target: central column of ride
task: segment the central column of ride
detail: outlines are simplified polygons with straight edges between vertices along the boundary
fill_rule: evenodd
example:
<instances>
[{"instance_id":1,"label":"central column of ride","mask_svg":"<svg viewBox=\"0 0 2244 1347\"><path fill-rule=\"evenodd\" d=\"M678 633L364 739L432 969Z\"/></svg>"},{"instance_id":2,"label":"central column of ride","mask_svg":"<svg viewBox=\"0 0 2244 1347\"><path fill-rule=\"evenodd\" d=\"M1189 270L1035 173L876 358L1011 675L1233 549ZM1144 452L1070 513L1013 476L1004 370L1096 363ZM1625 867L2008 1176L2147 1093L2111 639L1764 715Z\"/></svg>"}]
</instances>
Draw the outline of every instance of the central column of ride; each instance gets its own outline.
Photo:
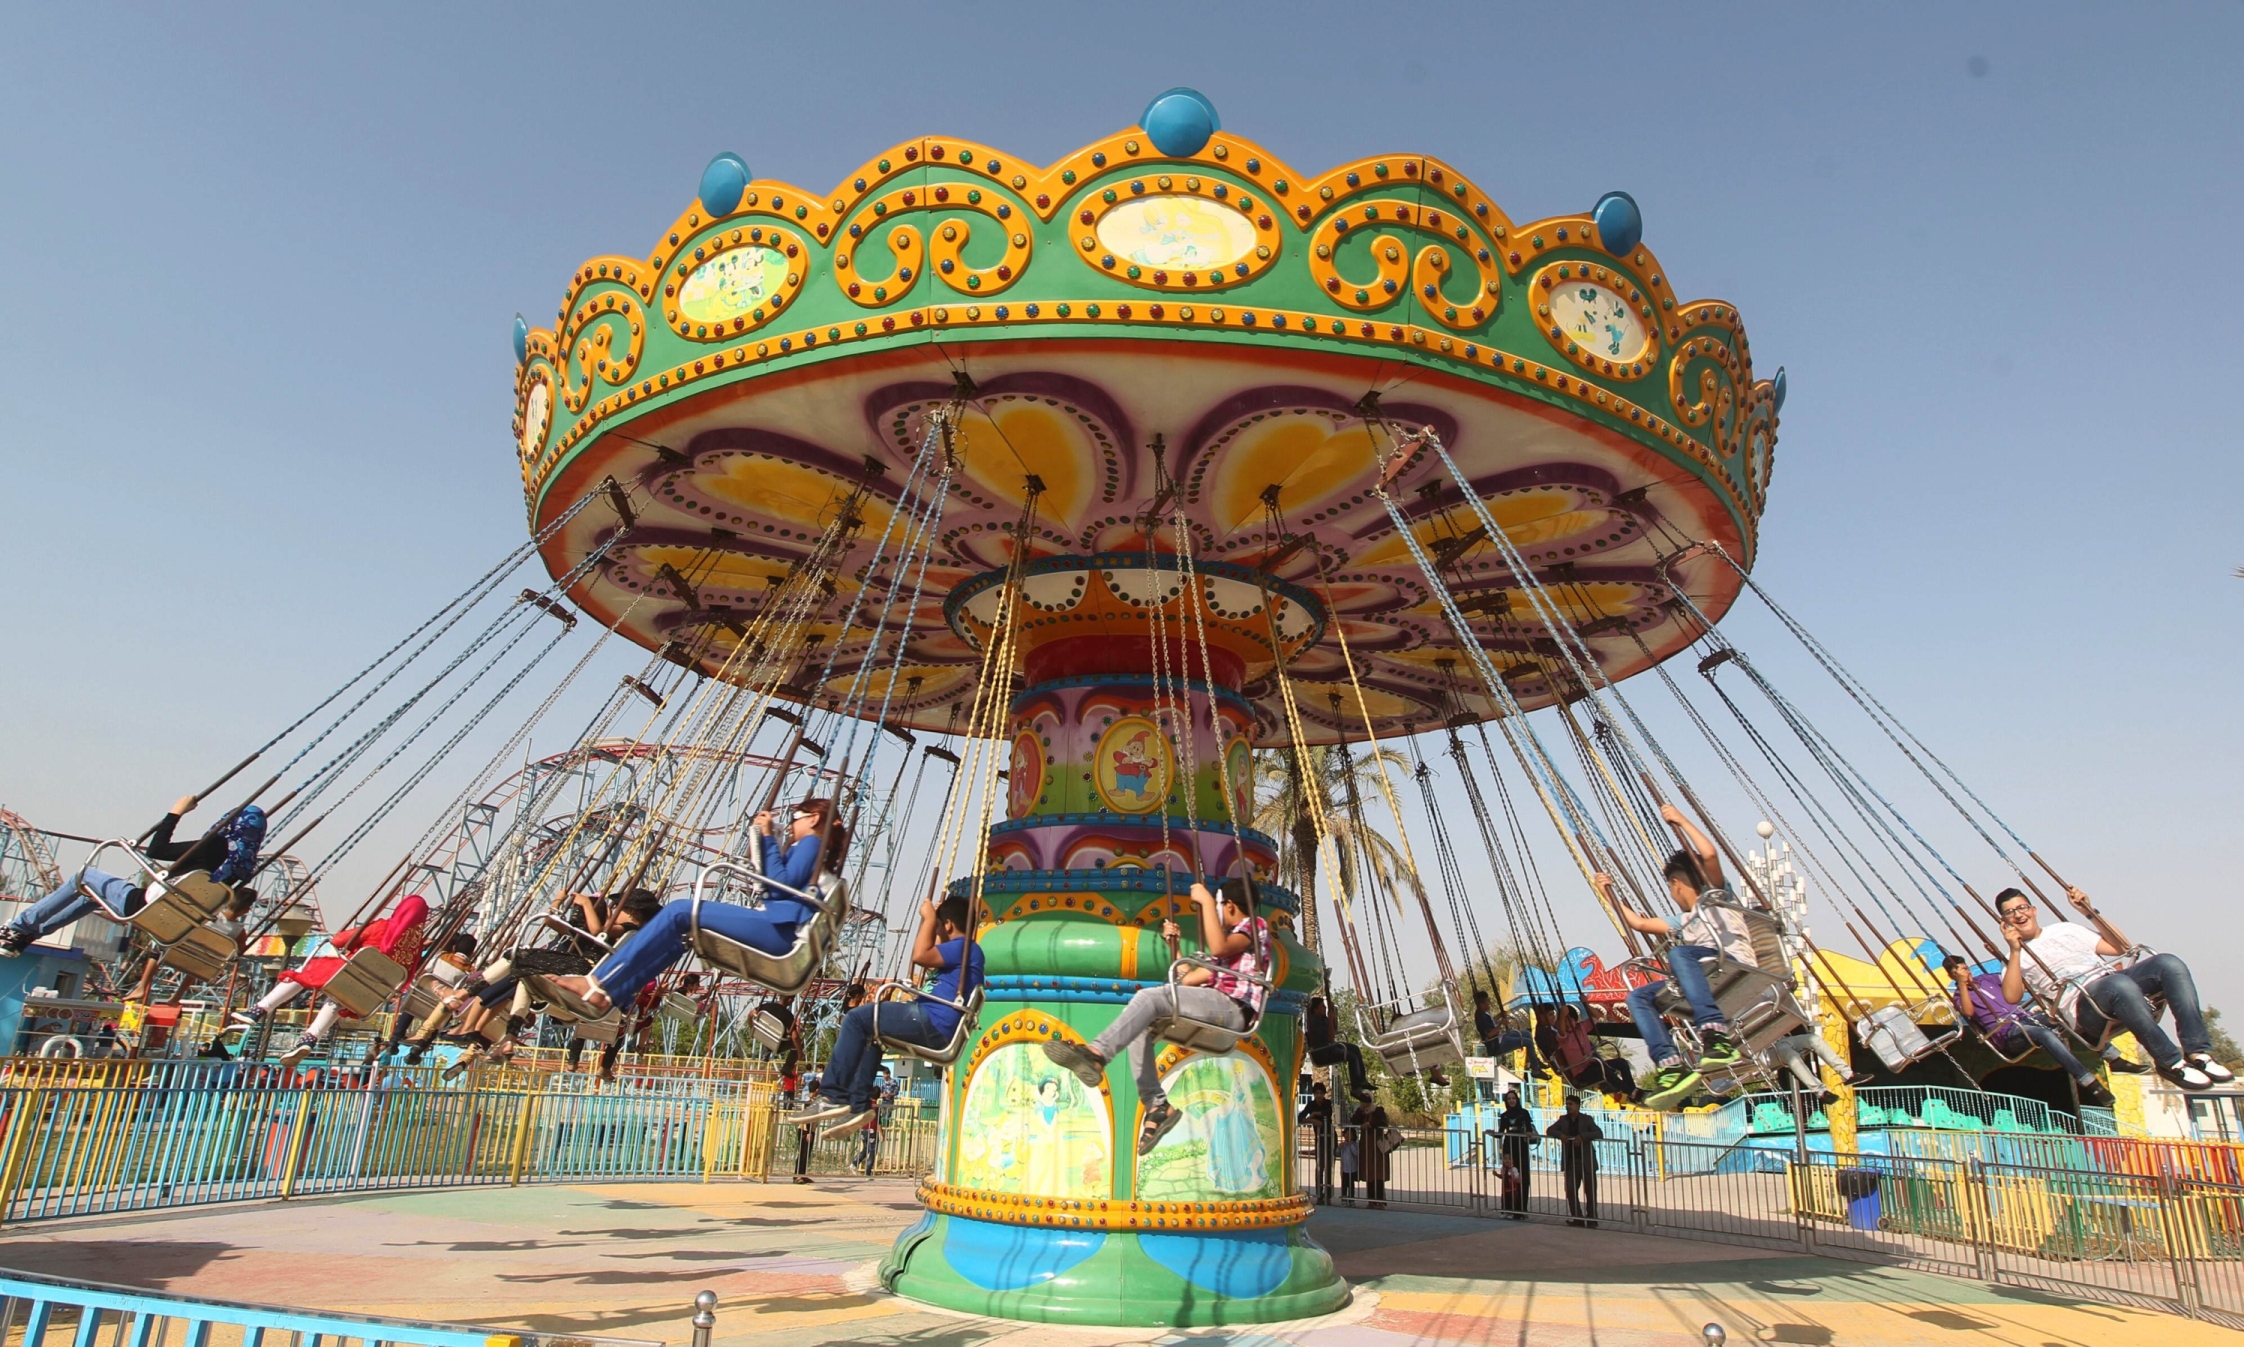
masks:
<instances>
[{"instance_id":1,"label":"central column of ride","mask_svg":"<svg viewBox=\"0 0 2244 1347\"><path fill-rule=\"evenodd\" d=\"M944 1083L939 1159L920 1193L927 1213L899 1238L881 1272L892 1290L947 1307L1011 1318L1113 1325L1194 1325L1273 1321L1326 1313L1346 1302L1347 1287L1304 1229L1311 1205L1295 1193L1294 1085L1302 1063L1298 1013L1322 968L1295 936L1298 897L1267 883L1277 859L1274 841L1250 829L1255 715L1241 688L1317 640L1323 617L1308 594L1244 568L1206 563L1187 576L1174 556L1110 553L1034 560L1022 581L1020 686L1010 700L1007 818L990 830L980 932L989 981L979 1027ZM1047 1059L1040 1045L1055 1038L1087 1041L1112 1022L1134 991L1166 980L1165 917L1183 926L1187 953L1201 948L1189 882L1252 873L1274 933L1276 992L1256 1032L1229 1053L1207 1056L1164 1043L1157 1060L1168 1097L1186 1116L1148 1155L1135 1154L1143 1108L1125 1056L1116 1057L1095 1091ZM1005 573L993 572L957 587L945 611L960 636L986 649Z\"/></svg>"}]
</instances>

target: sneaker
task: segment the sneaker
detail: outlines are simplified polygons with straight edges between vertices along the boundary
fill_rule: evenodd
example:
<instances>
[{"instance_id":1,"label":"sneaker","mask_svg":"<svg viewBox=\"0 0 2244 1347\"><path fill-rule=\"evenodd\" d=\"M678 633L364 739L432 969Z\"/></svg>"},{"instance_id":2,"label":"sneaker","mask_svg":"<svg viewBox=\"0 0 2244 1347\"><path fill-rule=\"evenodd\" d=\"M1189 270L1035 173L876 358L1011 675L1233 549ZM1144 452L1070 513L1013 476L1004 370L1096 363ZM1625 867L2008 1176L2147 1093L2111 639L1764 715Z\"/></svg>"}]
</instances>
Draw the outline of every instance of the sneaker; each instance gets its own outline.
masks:
<instances>
[{"instance_id":1,"label":"sneaker","mask_svg":"<svg viewBox=\"0 0 2244 1347\"><path fill-rule=\"evenodd\" d=\"M2146 1074L2155 1069L2146 1063L2134 1061L2123 1057L2114 1056L2104 1058L2104 1064L2111 1072L2121 1074Z\"/></svg>"},{"instance_id":2,"label":"sneaker","mask_svg":"<svg viewBox=\"0 0 2244 1347\"><path fill-rule=\"evenodd\" d=\"M1852 1072L1845 1077L1844 1082L1849 1088L1859 1089L1869 1085L1874 1080L1874 1076L1869 1073L1861 1072Z\"/></svg>"},{"instance_id":3,"label":"sneaker","mask_svg":"<svg viewBox=\"0 0 2244 1347\"><path fill-rule=\"evenodd\" d=\"M2186 1060L2167 1067L2159 1067L2158 1074L2187 1091L2202 1091L2212 1088L2214 1083L2210 1076Z\"/></svg>"},{"instance_id":4,"label":"sneaker","mask_svg":"<svg viewBox=\"0 0 2244 1347\"><path fill-rule=\"evenodd\" d=\"M1088 1088L1098 1089L1103 1080L1106 1063L1084 1045L1053 1038L1042 1045L1044 1054L1055 1064L1069 1070Z\"/></svg>"},{"instance_id":5,"label":"sneaker","mask_svg":"<svg viewBox=\"0 0 2244 1347\"><path fill-rule=\"evenodd\" d=\"M795 1125L809 1125L851 1113L847 1101L816 1096L809 1102L785 1115L785 1122Z\"/></svg>"},{"instance_id":6,"label":"sneaker","mask_svg":"<svg viewBox=\"0 0 2244 1347\"><path fill-rule=\"evenodd\" d=\"M2098 1081L2093 1078L2075 1084L2079 1103L2084 1106L2102 1108L2111 1108L2114 1103L2114 1096Z\"/></svg>"},{"instance_id":7,"label":"sneaker","mask_svg":"<svg viewBox=\"0 0 2244 1347\"><path fill-rule=\"evenodd\" d=\"M1437 1066L1428 1069L1426 1073L1427 1081L1438 1088L1446 1088L1450 1087L1450 1082L1443 1070Z\"/></svg>"},{"instance_id":8,"label":"sneaker","mask_svg":"<svg viewBox=\"0 0 2244 1347\"><path fill-rule=\"evenodd\" d=\"M2188 1057L2187 1062L2205 1075L2216 1085L2223 1085L2233 1083L2235 1079L2234 1072L2205 1053L2197 1053Z\"/></svg>"},{"instance_id":9,"label":"sneaker","mask_svg":"<svg viewBox=\"0 0 2244 1347\"><path fill-rule=\"evenodd\" d=\"M830 1141L837 1140L860 1131L874 1119L874 1112L869 1109L851 1113L845 1104L840 1111L846 1115L838 1122L820 1131L819 1135L822 1140Z\"/></svg>"},{"instance_id":10,"label":"sneaker","mask_svg":"<svg viewBox=\"0 0 2244 1347\"><path fill-rule=\"evenodd\" d=\"M294 1070L318 1047L318 1041L307 1034L277 1060L284 1069Z\"/></svg>"},{"instance_id":11,"label":"sneaker","mask_svg":"<svg viewBox=\"0 0 2244 1347\"><path fill-rule=\"evenodd\" d=\"M1652 1089L1645 1095L1644 1106L1657 1111L1677 1111L1702 1084L1699 1073L1678 1064L1663 1068L1653 1076Z\"/></svg>"},{"instance_id":12,"label":"sneaker","mask_svg":"<svg viewBox=\"0 0 2244 1347\"><path fill-rule=\"evenodd\" d=\"M1839 1103L1839 1095L1827 1089L1820 1092L1815 1098L1819 1109L1827 1110Z\"/></svg>"},{"instance_id":13,"label":"sneaker","mask_svg":"<svg viewBox=\"0 0 2244 1347\"><path fill-rule=\"evenodd\" d=\"M1698 1066L1702 1072L1709 1068L1727 1067L1738 1063L1741 1059L1740 1051L1727 1032L1711 1031L1703 1036Z\"/></svg>"},{"instance_id":14,"label":"sneaker","mask_svg":"<svg viewBox=\"0 0 2244 1347\"><path fill-rule=\"evenodd\" d=\"M0 957L10 958L19 957L35 943L38 937L35 933L10 924L4 930L0 930Z\"/></svg>"},{"instance_id":15,"label":"sneaker","mask_svg":"<svg viewBox=\"0 0 2244 1347\"><path fill-rule=\"evenodd\" d=\"M409 1043L403 1058L405 1066L418 1066L423 1059L427 1045L416 1043Z\"/></svg>"},{"instance_id":16,"label":"sneaker","mask_svg":"<svg viewBox=\"0 0 2244 1347\"><path fill-rule=\"evenodd\" d=\"M243 1010L234 1012L229 1020L229 1025L236 1028L247 1029L253 1028L264 1021L268 1012L261 1007L253 1005Z\"/></svg>"}]
</instances>

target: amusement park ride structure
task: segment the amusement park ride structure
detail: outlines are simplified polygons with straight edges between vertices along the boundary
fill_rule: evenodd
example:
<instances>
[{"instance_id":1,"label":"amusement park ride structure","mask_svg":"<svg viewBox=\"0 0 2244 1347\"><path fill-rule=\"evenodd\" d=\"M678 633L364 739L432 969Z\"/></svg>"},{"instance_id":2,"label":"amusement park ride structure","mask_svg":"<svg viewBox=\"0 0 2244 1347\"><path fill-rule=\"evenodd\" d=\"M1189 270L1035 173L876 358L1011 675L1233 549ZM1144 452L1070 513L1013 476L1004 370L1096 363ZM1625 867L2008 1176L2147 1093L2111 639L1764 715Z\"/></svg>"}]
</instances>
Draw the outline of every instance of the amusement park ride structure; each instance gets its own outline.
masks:
<instances>
[{"instance_id":1,"label":"amusement park ride structure","mask_svg":"<svg viewBox=\"0 0 2244 1347\"><path fill-rule=\"evenodd\" d=\"M904 975L915 907L962 896L988 966L947 1045L883 1044L942 1074L938 1157L882 1276L904 1295L1002 1317L1110 1324L1250 1323L1325 1313L1348 1294L1307 1224L1293 1140L1307 998L1345 982L1359 1039L1393 1074L1434 1080L1466 1059L1473 990L1536 1013L1568 1005L1624 1035L1628 991L1666 975L1635 914L1671 914L1663 818L1697 818L1723 860L1754 958L1718 957L1705 970L1746 1055L1704 1078L1714 1093L1773 1083L1771 1045L1798 1032L1856 1033L1890 1071L1953 1060L1938 956L2000 952L1986 898L1717 624L1750 593L2028 891L2056 873L1751 575L1786 378L1759 378L1736 310L1679 294L1623 192L1581 214L1520 222L1450 163L1394 154L1306 173L1221 128L1206 98L1172 89L1130 126L1043 167L952 137L904 141L819 194L761 179L724 153L646 256L595 256L573 274L551 329L516 320L515 438L531 536L423 624L200 794L273 769L211 828L259 802L272 827L248 941L299 935L314 892L522 688L549 688L361 900L329 903L335 928L359 928L412 894L429 904L426 949L472 931L486 956L537 942L580 893L692 902L692 952L634 1012L537 982L549 1017L608 1042L660 1003L707 1051L831 1019L841 986ZM1094 1038L1135 994L1172 976L1162 924L1191 912L1193 883L1248 879L1275 931L1269 997L1241 1029L1170 1015L1155 1065L1184 1122L1137 1154L1143 1100L1119 1064L1088 1086L1041 1049ZM755 902L786 887L758 869L757 818L801 798L829 800L837 823L793 948L761 951L704 928L703 904ZM1635 703L1666 697L1780 844L1748 854L1729 836ZM1628 955L1610 968L1567 938L1521 817L1539 809ZM327 994L348 1015L436 1005L412 952L355 951ZM528 746L605 649L647 652L544 757ZM36 830L1 816L0 882L27 897L68 882ZM1254 829L1257 778L1273 770L1299 788L1300 826L1282 840ZM1869 962L1821 948L1806 922L1810 882ZM139 915L127 964L182 939ZM538 671L583 625L596 635L557 680ZM1482 910L1520 962L1516 986L1493 965ZM1316 788L1336 752L1347 766L1339 799ZM1674 656L1692 657L1707 690L1685 692ZM1380 813L1393 855L1358 844Z\"/></svg>"}]
</instances>

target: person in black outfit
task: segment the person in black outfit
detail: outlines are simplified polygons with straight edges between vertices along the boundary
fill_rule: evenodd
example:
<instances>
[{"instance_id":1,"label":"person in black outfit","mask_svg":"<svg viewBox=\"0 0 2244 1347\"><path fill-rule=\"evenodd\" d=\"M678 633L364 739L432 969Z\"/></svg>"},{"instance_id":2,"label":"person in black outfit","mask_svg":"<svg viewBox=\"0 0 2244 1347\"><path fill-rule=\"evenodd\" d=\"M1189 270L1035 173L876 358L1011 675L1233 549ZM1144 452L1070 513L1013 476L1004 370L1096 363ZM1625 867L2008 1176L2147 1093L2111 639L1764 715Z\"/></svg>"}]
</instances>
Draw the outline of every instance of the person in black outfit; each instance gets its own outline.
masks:
<instances>
[{"instance_id":1,"label":"person in black outfit","mask_svg":"<svg viewBox=\"0 0 2244 1347\"><path fill-rule=\"evenodd\" d=\"M1333 1104L1325 1084L1320 1081L1311 1083L1309 1097L1303 1104L1297 1118L1299 1124L1311 1127L1313 1132L1315 1202L1319 1205L1329 1205L1332 1195L1332 1169L1336 1153Z\"/></svg>"},{"instance_id":2,"label":"person in black outfit","mask_svg":"<svg viewBox=\"0 0 2244 1347\"><path fill-rule=\"evenodd\" d=\"M1506 1214L1513 1219L1524 1219L1527 1211L1529 1164L1537 1134L1532 1115L1523 1107L1518 1089L1514 1087L1505 1091L1503 1109L1497 1122L1503 1156L1515 1168L1519 1176L1517 1187L1506 1191Z\"/></svg>"},{"instance_id":3,"label":"person in black outfit","mask_svg":"<svg viewBox=\"0 0 2244 1347\"><path fill-rule=\"evenodd\" d=\"M1385 1109L1367 1096L1352 1116L1359 1143L1359 1165L1366 1190L1367 1206L1374 1210L1386 1210L1386 1187L1389 1174L1390 1153L1385 1145L1390 1119Z\"/></svg>"},{"instance_id":4,"label":"person in black outfit","mask_svg":"<svg viewBox=\"0 0 2244 1347\"><path fill-rule=\"evenodd\" d=\"M1569 1094L1566 1100L1566 1112L1546 1129L1546 1134L1561 1142L1561 1165L1570 1215L1568 1225L1594 1227L1598 1225L1596 1187L1597 1160L1594 1142L1602 1139L1602 1132L1596 1120L1581 1113L1579 1095Z\"/></svg>"},{"instance_id":5,"label":"person in black outfit","mask_svg":"<svg viewBox=\"0 0 2244 1347\"><path fill-rule=\"evenodd\" d=\"M580 975L587 972L629 934L644 925L663 907L659 896L643 888L629 890L617 904L604 896L570 895L583 923L580 933L566 933L545 947L515 947L503 958L466 981L459 992L447 998L409 1043L413 1056L433 1041L446 1016L464 1011L458 1031L461 1035L478 1035L486 1022L515 1000L523 977ZM521 1014L525 1005L513 1005L510 1009Z\"/></svg>"},{"instance_id":6,"label":"person in black outfit","mask_svg":"<svg viewBox=\"0 0 2244 1347\"><path fill-rule=\"evenodd\" d=\"M183 796L150 832L139 853L149 861L166 865L168 878L203 870L222 885L244 886L255 876L266 826L262 809L251 804L222 817L212 829L192 842L177 842L173 836L176 825L198 804L197 796ZM132 917L146 902L146 889L132 878L111 875L88 866L66 877L64 882L38 902L24 907L0 933L0 957L16 957L39 939L105 906L120 919ZM99 904L85 895L86 888L101 896Z\"/></svg>"},{"instance_id":7,"label":"person in black outfit","mask_svg":"<svg viewBox=\"0 0 2244 1347\"><path fill-rule=\"evenodd\" d=\"M1349 1076L1351 1097L1361 1102L1371 1098L1362 1052L1357 1044L1337 1037L1335 1019L1329 1001L1321 994L1309 997L1302 1018L1302 1032L1308 1048L1307 1059L1314 1066L1327 1066L1345 1063Z\"/></svg>"}]
</instances>

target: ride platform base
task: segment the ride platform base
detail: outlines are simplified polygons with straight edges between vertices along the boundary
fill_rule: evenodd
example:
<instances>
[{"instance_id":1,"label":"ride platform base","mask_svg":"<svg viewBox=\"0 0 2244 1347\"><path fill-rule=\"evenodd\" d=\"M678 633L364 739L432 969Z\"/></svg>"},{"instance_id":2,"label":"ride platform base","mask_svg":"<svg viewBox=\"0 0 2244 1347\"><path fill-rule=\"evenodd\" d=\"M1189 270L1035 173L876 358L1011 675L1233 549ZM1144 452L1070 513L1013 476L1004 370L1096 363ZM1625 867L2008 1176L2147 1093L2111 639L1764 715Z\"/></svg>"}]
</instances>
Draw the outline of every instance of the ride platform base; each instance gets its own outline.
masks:
<instances>
[{"instance_id":1,"label":"ride platform base","mask_svg":"<svg viewBox=\"0 0 2244 1347\"><path fill-rule=\"evenodd\" d=\"M928 1212L900 1235L879 1270L883 1285L901 1296L957 1311L1025 1321L1123 1327L1196 1327L1288 1321L1332 1313L1348 1304L1351 1292L1328 1255L1300 1225L1263 1230L1159 1233L1019 1226Z\"/></svg>"}]
</instances>

